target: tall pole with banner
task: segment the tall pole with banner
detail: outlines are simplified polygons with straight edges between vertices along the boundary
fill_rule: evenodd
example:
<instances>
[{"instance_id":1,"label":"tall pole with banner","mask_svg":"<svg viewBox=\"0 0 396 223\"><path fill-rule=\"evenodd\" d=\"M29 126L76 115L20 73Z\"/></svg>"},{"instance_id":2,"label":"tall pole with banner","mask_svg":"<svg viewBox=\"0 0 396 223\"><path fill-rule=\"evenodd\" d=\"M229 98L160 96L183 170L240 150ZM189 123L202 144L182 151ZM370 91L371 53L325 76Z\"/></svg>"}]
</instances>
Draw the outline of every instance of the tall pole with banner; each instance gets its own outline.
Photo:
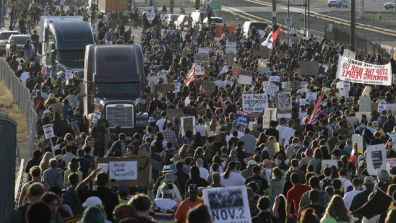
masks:
<instances>
[{"instance_id":1,"label":"tall pole with banner","mask_svg":"<svg viewBox=\"0 0 396 223\"><path fill-rule=\"evenodd\" d=\"M356 27L356 0L351 0L351 21L350 28L351 26L350 33L350 40L351 50L354 51L355 51Z\"/></svg>"}]
</instances>

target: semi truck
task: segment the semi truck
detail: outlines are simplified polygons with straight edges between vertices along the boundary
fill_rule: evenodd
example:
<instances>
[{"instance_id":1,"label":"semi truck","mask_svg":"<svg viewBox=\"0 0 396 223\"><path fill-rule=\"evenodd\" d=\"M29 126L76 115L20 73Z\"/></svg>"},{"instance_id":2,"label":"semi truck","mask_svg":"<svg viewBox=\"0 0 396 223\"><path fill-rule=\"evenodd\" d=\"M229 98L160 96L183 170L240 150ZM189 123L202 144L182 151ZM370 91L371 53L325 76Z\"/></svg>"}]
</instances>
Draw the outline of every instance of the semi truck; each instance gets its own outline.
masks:
<instances>
[{"instance_id":1,"label":"semi truck","mask_svg":"<svg viewBox=\"0 0 396 223\"><path fill-rule=\"evenodd\" d=\"M128 10L129 12L130 8L130 1L128 0L98 0L98 8L100 12L104 13L108 11L123 11L121 12Z\"/></svg>"},{"instance_id":2,"label":"semi truck","mask_svg":"<svg viewBox=\"0 0 396 223\"><path fill-rule=\"evenodd\" d=\"M95 43L90 24L86 22L84 22L82 16L71 16L67 17L61 16L48 16L46 17L41 17L41 28L42 32L41 39L41 54L42 56L41 61L42 65L51 66L52 74L56 74L61 71L65 72L70 71L79 73L82 80L83 74L85 49L86 45L93 44Z\"/></svg>"},{"instance_id":3,"label":"semi truck","mask_svg":"<svg viewBox=\"0 0 396 223\"><path fill-rule=\"evenodd\" d=\"M132 44L130 45L103 45L99 46L91 45L86 45L84 68L84 85L85 93L83 99L85 117L89 117L95 113L100 112L102 118L106 120L111 130L118 126L125 132L129 134L143 130L147 124L148 116L139 102L144 96L145 82L145 75L143 65L143 53L140 44Z\"/></svg>"}]
</instances>

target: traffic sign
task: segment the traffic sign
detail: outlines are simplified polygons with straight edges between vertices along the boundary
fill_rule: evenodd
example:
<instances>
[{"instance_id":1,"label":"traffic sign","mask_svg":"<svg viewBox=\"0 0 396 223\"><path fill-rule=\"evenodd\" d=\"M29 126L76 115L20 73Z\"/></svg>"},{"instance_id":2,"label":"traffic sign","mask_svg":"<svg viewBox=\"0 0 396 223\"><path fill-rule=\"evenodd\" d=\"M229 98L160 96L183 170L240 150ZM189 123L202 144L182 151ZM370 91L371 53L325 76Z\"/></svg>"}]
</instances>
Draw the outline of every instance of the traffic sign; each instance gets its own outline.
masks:
<instances>
[{"instance_id":1,"label":"traffic sign","mask_svg":"<svg viewBox=\"0 0 396 223\"><path fill-rule=\"evenodd\" d=\"M285 18L285 25L289 27L292 27L293 23L293 18L292 18L288 17L290 18Z\"/></svg>"},{"instance_id":2,"label":"traffic sign","mask_svg":"<svg viewBox=\"0 0 396 223\"><path fill-rule=\"evenodd\" d=\"M212 10L215 11L220 11L221 10L221 6L222 6L220 2L210 2L209 4Z\"/></svg>"}]
</instances>

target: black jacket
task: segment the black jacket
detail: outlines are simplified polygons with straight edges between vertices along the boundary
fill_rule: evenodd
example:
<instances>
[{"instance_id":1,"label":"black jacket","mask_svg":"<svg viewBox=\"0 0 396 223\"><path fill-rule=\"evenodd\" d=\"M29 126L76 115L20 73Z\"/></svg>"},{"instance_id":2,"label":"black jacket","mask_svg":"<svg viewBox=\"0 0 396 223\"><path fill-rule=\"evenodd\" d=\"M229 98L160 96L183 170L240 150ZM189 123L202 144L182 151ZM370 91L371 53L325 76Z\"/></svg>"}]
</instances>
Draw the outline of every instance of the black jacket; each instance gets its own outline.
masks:
<instances>
[{"instance_id":1,"label":"black jacket","mask_svg":"<svg viewBox=\"0 0 396 223\"><path fill-rule=\"evenodd\" d=\"M258 215L252 218L252 223L280 223L280 222L279 218L273 215L269 212L263 211L261 211Z\"/></svg>"}]
</instances>

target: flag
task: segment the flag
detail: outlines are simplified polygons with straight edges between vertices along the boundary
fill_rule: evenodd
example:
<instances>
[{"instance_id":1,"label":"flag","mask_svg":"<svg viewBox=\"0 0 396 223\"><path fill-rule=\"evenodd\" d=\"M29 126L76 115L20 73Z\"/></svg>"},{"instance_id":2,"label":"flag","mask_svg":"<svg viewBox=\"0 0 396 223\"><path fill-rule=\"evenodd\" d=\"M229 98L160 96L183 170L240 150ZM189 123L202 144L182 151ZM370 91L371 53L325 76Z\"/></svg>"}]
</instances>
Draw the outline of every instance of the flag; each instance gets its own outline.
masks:
<instances>
[{"instance_id":1,"label":"flag","mask_svg":"<svg viewBox=\"0 0 396 223\"><path fill-rule=\"evenodd\" d=\"M352 150L350 154L349 159L350 162L354 162L355 160L355 158L354 157L358 149L358 143L354 143Z\"/></svg>"},{"instance_id":2,"label":"flag","mask_svg":"<svg viewBox=\"0 0 396 223\"><path fill-rule=\"evenodd\" d=\"M321 93L317 100L315 104L312 112L307 121L307 124L316 124L318 118L321 111L319 107L320 107L322 100L324 96L323 93Z\"/></svg>"},{"instance_id":3,"label":"flag","mask_svg":"<svg viewBox=\"0 0 396 223\"><path fill-rule=\"evenodd\" d=\"M268 48L271 49L273 48L273 45L277 39L280 31L280 28L278 27L274 30L276 31L272 31L267 37L265 41L260 45L265 46Z\"/></svg>"},{"instance_id":4,"label":"flag","mask_svg":"<svg viewBox=\"0 0 396 223\"><path fill-rule=\"evenodd\" d=\"M377 188L371 198L364 204L362 204L360 208L354 211L353 212L354 215L360 215L365 217L368 219L380 214L386 212L388 208L392 201L392 198L387 195L387 194L380 189Z\"/></svg>"},{"instance_id":5,"label":"flag","mask_svg":"<svg viewBox=\"0 0 396 223\"><path fill-rule=\"evenodd\" d=\"M188 74L187 75L186 80L185 78L184 82L187 86L192 82L195 80L196 80L195 73L195 63L191 68Z\"/></svg>"}]
</instances>

